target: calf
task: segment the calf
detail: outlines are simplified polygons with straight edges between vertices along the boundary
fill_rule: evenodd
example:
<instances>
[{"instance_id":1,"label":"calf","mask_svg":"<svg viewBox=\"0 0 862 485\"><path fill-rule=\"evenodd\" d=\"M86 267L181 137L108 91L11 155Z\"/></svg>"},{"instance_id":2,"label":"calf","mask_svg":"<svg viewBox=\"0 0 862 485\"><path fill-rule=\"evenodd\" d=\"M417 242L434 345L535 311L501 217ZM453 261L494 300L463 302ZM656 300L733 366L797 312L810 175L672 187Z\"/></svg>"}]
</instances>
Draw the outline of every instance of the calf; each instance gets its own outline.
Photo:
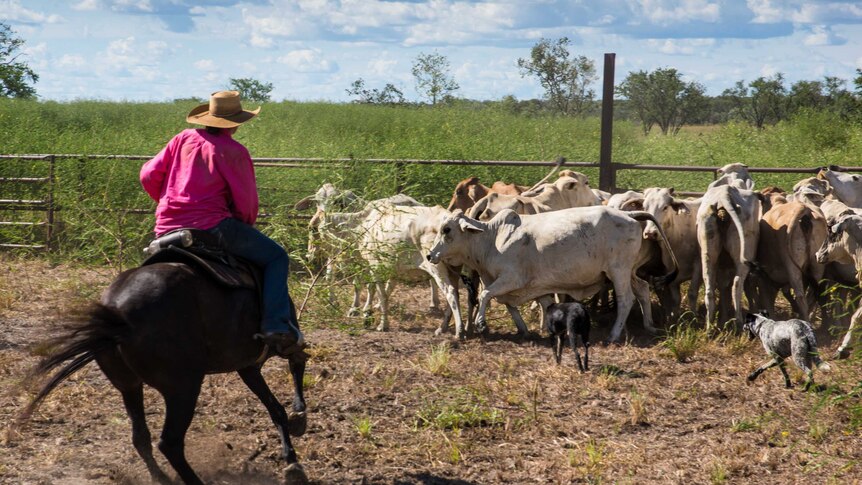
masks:
<instances>
[{"instance_id":1,"label":"calf","mask_svg":"<svg viewBox=\"0 0 862 485\"><path fill-rule=\"evenodd\" d=\"M799 319L793 319L786 321L776 321L769 319L767 312L759 314L748 313L743 327L744 331L748 331L751 338L759 337L767 353L772 357L770 361L759 367L747 377L749 383L753 382L762 372L777 365L783 373L786 388L792 387L784 362L786 358L791 357L798 367L806 373L805 390L808 390L813 383L813 368L812 363L822 370L829 371L829 366L821 360L817 352L817 347L814 334L809 323Z\"/></svg>"},{"instance_id":2,"label":"calf","mask_svg":"<svg viewBox=\"0 0 862 485\"><path fill-rule=\"evenodd\" d=\"M561 363L564 336L568 336L568 341L577 359L578 367L581 372L588 370L589 348L589 336L591 321L586 308L578 302L567 302L563 303L554 303L549 305L545 314L545 326L551 337L552 343L557 364ZM585 349L583 364L577 348L577 341L576 336L580 336Z\"/></svg>"}]
</instances>

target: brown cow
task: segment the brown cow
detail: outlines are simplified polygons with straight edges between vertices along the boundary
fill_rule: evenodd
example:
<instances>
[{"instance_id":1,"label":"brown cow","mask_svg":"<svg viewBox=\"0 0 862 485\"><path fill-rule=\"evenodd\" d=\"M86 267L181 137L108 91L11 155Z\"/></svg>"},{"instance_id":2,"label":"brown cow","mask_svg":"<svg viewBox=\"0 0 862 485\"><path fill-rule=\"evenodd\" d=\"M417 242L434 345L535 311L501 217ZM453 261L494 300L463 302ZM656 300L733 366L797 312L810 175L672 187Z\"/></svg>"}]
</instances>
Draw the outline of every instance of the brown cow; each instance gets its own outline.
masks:
<instances>
[{"instance_id":1,"label":"brown cow","mask_svg":"<svg viewBox=\"0 0 862 485\"><path fill-rule=\"evenodd\" d=\"M512 195L518 195L531 188L529 187L510 184L500 181L495 182L490 188L480 183L478 177L471 177L461 181L457 185L447 210L452 211L459 209L465 212L471 208L476 202L492 192L501 194Z\"/></svg>"},{"instance_id":2,"label":"brown cow","mask_svg":"<svg viewBox=\"0 0 862 485\"><path fill-rule=\"evenodd\" d=\"M757 253L757 260L762 267L766 277L761 279L758 289L759 308L774 312L774 301L778 291L787 288L792 289L795 308L801 319L808 320L810 316L809 300L806 296L806 290L813 288L812 298L816 296L818 281L823 278L824 265L817 262L816 253L826 238L827 232L826 220L818 211L800 202L787 202L782 194L773 191L769 195L771 208L760 219L760 234Z\"/></svg>"}]
</instances>

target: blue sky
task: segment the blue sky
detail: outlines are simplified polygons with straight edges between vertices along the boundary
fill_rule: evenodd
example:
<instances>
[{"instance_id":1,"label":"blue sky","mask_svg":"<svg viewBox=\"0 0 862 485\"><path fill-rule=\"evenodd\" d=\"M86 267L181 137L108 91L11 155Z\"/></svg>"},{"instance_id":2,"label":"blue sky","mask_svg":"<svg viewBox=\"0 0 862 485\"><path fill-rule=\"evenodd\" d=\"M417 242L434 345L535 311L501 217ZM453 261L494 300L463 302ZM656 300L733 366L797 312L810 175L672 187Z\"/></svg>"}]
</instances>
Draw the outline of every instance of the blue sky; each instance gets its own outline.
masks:
<instances>
[{"instance_id":1,"label":"blue sky","mask_svg":"<svg viewBox=\"0 0 862 485\"><path fill-rule=\"evenodd\" d=\"M0 18L26 40L25 59L41 77L36 87L41 98L54 100L91 99L158 101L194 96L206 98L210 92L227 87L229 78L250 77L274 84L273 99L349 101L345 90L360 76L371 89L392 82L411 100L418 99L410 66L418 54L437 52L449 58L452 75L461 87L457 95L475 99L498 99L510 93L520 99L541 97L543 91L535 79L521 77L516 64L540 38L570 37L572 53L594 59L600 74L604 52L616 52L616 82L621 81L629 71L676 67L686 79L702 83L713 96L739 81L782 72L789 82L834 76L851 81L862 64L862 1L745 0L539 0L535 1L369 0L0 0Z\"/></svg>"}]
</instances>

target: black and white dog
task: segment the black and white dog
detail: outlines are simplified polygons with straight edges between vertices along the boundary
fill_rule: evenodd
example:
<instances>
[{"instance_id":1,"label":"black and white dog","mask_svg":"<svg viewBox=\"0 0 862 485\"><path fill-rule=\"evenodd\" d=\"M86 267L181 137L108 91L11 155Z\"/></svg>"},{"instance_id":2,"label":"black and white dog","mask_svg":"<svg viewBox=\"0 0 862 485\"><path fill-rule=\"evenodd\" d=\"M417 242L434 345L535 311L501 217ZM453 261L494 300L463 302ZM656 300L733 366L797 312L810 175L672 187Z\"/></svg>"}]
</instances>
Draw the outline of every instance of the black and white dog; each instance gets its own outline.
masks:
<instances>
[{"instance_id":1,"label":"black and white dog","mask_svg":"<svg viewBox=\"0 0 862 485\"><path fill-rule=\"evenodd\" d=\"M589 351L589 336L591 321L586 308L578 302L566 302L564 303L555 303L548 306L545 315L545 324L551 338L557 364L561 362L564 337L568 336L568 341L574 352L577 359L579 370L583 372L588 369ZM585 349L585 355L583 365L577 347L576 336L580 336Z\"/></svg>"},{"instance_id":2,"label":"black and white dog","mask_svg":"<svg viewBox=\"0 0 862 485\"><path fill-rule=\"evenodd\" d=\"M805 389L809 389L813 383L813 363L819 370L829 371L829 365L821 360L818 354L814 333L809 323L799 319L793 319L786 321L779 321L771 320L765 311L758 314L748 313L743 328L748 331L751 338L759 337L764 348L772 359L751 373L747 378L749 383L753 381L764 371L778 365L784 377L786 387L791 389L792 385L784 364L786 358L791 357L797 366L806 374Z\"/></svg>"}]
</instances>

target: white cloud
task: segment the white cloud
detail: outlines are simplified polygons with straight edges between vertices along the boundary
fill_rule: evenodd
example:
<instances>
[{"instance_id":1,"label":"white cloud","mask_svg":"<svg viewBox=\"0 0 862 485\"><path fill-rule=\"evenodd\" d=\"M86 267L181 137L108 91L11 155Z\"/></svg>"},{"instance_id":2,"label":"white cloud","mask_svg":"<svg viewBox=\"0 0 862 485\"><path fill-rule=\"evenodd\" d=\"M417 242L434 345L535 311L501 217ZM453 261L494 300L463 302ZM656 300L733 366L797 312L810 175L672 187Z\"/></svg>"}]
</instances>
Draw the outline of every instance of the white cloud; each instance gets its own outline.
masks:
<instances>
[{"instance_id":1,"label":"white cloud","mask_svg":"<svg viewBox=\"0 0 862 485\"><path fill-rule=\"evenodd\" d=\"M695 21L716 22L720 20L720 4L706 0L684 0L680 1L662 0L633 0L632 9L635 14L646 18L653 24L662 25L669 25L674 23Z\"/></svg>"},{"instance_id":2,"label":"white cloud","mask_svg":"<svg viewBox=\"0 0 862 485\"><path fill-rule=\"evenodd\" d=\"M26 8L21 5L19 0L0 0L0 12L3 12L2 16L4 21L8 21L26 23L38 23L36 24L47 23L52 24L61 22L63 19L58 15L48 15Z\"/></svg>"},{"instance_id":3,"label":"white cloud","mask_svg":"<svg viewBox=\"0 0 862 485\"><path fill-rule=\"evenodd\" d=\"M767 77L771 77L775 75L781 71L778 68L770 64L765 64L761 67L760 72L761 76Z\"/></svg>"},{"instance_id":4,"label":"white cloud","mask_svg":"<svg viewBox=\"0 0 862 485\"><path fill-rule=\"evenodd\" d=\"M112 9L118 11L135 11L151 13L154 9L150 0L113 0Z\"/></svg>"},{"instance_id":5,"label":"white cloud","mask_svg":"<svg viewBox=\"0 0 862 485\"><path fill-rule=\"evenodd\" d=\"M844 39L834 34L834 33L828 26L817 25L812 28L810 34L805 37L804 44L808 46L819 46L839 44L844 42Z\"/></svg>"},{"instance_id":6,"label":"white cloud","mask_svg":"<svg viewBox=\"0 0 862 485\"><path fill-rule=\"evenodd\" d=\"M750 10L754 13L755 17L752 21L754 23L776 23L785 20L786 14L782 7L774 4L773 0L747 0L746 4Z\"/></svg>"},{"instance_id":7,"label":"white cloud","mask_svg":"<svg viewBox=\"0 0 862 485\"><path fill-rule=\"evenodd\" d=\"M193 63L194 68L201 71L213 71L217 70L217 66L216 66L215 62L209 59L202 59Z\"/></svg>"},{"instance_id":8,"label":"white cloud","mask_svg":"<svg viewBox=\"0 0 862 485\"><path fill-rule=\"evenodd\" d=\"M87 64L86 60L81 55L64 54L56 61L56 65L60 68L66 70L78 70L84 68Z\"/></svg>"},{"instance_id":9,"label":"white cloud","mask_svg":"<svg viewBox=\"0 0 862 485\"><path fill-rule=\"evenodd\" d=\"M101 5L99 0L82 0L78 3L73 5L72 8L73 10L84 11L91 11L99 9Z\"/></svg>"},{"instance_id":10,"label":"white cloud","mask_svg":"<svg viewBox=\"0 0 862 485\"><path fill-rule=\"evenodd\" d=\"M318 49L301 49L292 51L284 56L278 58L277 62L286 65L293 70L297 72L308 73L319 73L334 72L338 70L338 65L333 61L324 58Z\"/></svg>"},{"instance_id":11,"label":"white cloud","mask_svg":"<svg viewBox=\"0 0 862 485\"><path fill-rule=\"evenodd\" d=\"M691 55L701 53L707 50L716 44L716 40L711 38L704 39L667 39L663 40L653 39L649 40L648 44L653 48L664 54L673 55Z\"/></svg>"},{"instance_id":12,"label":"white cloud","mask_svg":"<svg viewBox=\"0 0 862 485\"><path fill-rule=\"evenodd\" d=\"M398 62L397 60L389 59L376 59L368 62L367 68L371 75L378 76L385 76L391 74Z\"/></svg>"}]
</instances>

